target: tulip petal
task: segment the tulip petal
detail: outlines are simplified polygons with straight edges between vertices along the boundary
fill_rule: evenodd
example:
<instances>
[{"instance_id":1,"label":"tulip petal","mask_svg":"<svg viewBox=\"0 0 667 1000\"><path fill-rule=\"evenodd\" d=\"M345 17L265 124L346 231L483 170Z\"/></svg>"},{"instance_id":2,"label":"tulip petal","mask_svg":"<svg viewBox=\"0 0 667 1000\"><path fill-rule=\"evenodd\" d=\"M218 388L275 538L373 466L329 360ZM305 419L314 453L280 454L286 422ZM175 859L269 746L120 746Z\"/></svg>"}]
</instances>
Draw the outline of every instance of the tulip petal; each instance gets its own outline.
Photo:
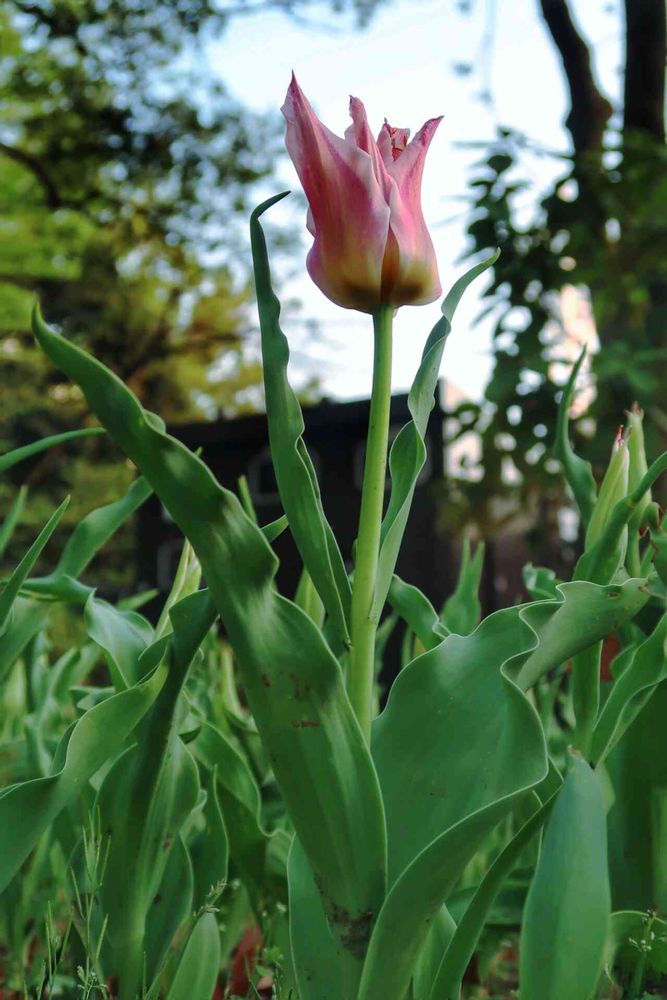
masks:
<instances>
[{"instance_id":1,"label":"tulip petal","mask_svg":"<svg viewBox=\"0 0 667 1000\"><path fill-rule=\"evenodd\" d=\"M286 144L308 199L315 239L307 260L308 271L315 282L331 300L345 307L371 311L379 305L382 262L388 234L390 210L374 168L380 160L358 146L356 142L339 138L320 122L293 76L282 111L287 121Z\"/></svg>"},{"instance_id":2,"label":"tulip petal","mask_svg":"<svg viewBox=\"0 0 667 1000\"><path fill-rule=\"evenodd\" d=\"M406 303L421 304L436 300L441 291L434 248L424 220L421 205L421 186L424 162L432 138L442 118L428 120L414 138L392 163L389 172L396 184L390 198L390 232L383 270L383 298L397 306Z\"/></svg>"}]
</instances>

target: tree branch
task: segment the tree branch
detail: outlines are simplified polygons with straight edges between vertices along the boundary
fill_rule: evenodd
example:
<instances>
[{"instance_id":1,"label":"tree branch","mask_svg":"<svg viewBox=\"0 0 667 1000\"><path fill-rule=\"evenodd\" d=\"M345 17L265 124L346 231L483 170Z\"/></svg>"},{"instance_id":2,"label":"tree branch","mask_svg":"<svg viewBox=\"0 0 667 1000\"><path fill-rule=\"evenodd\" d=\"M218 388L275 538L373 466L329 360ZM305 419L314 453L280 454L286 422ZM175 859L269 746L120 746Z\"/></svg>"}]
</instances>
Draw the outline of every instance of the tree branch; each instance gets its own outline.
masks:
<instances>
[{"instance_id":1,"label":"tree branch","mask_svg":"<svg viewBox=\"0 0 667 1000\"><path fill-rule=\"evenodd\" d=\"M570 92L570 109L565 123L572 136L575 153L579 155L600 151L604 130L614 108L598 88L593 72L589 48L577 29L571 16L566 0L540 0L541 13L560 55ZM631 5L638 0L628 0Z\"/></svg>"},{"instance_id":2,"label":"tree branch","mask_svg":"<svg viewBox=\"0 0 667 1000\"><path fill-rule=\"evenodd\" d=\"M63 203L57 188L50 176L37 157L21 149L0 142L0 153L28 168L38 180L44 190L48 207L54 209L61 207Z\"/></svg>"},{"instance_id":3,"label":"tree branch","mask_svg":"<svg viewBox=\"0 0 667 1000\"><path fill-rule=\"evenodd\" d=\"M665 51L667 44L667 11L663 0L625 0L626 38L626 60L624 86L624 134L635 131L648 133L661 143L665 142L664 108L665 96Z\"/></svg>"}]
</instances>

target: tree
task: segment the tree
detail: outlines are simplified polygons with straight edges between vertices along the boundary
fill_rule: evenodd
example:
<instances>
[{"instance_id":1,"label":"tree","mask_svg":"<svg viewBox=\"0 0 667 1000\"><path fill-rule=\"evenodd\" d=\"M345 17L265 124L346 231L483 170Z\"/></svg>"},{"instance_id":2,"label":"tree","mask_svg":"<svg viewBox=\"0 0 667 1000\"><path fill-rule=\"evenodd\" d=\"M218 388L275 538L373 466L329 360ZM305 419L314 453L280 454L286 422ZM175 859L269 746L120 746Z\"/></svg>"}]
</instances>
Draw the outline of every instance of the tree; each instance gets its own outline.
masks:
<instances>
[{"instance_id":1,"label":"tree","mask_svg":"<svg viewBox=\"0 0 667 1000\"><path fill-rule=\"evenodd\" d=\"M588 298L601 348L593 360L595 397L590 408L581 412L575 429L580 449L596 464L606 464L615 430L624 412L637 398L647 411L648 451L654 454L667 429L663 392L667 353L664 334L667 323L667 159L664 130L666 13L663 0L625 0L625 62L622 106L615 106L596 81L593 51L576 25L568 0L538 0L539 13L562 62L570 103L566 121L573 149L553 187L544 194L528 224L521 219L518 201L529 185L520 174L527 139L509 128L502 129L472 179L472 214L468 229L474 254L497 243L503 251L485 295L487 310L494 314L494 369L483 407L464 406L456 414L455 438L475 428L481 435L480 465L485 476L467 488L466 508L488 522L495 497L514 493L514 511L541 504L543 518L553 518L553 508L563 501L545 433L554 425L561 383L552 381L557 362L564 358L564 329L561 293L565 286L577 286ZM520 307L526 320L517 326L516 309Z\"/></svg>"},{"instance_id":2,"label":"tree","mask_svg":"<svg viewBox=\"0 0 667 1000\"><path fill-rule=\"evenodd\" d=\"M245 334L250 326L249 273L239 262L239 233L245 244L248 208L258 198L256 183L270 174L281 146L279 121L251 113L231 97L222 81L207 70L204 49L208 38L224 30L230 18L277 7L296 17L307 1L218 4L207 0L33 0L0 0L0 88L3 110L0 138L0 393L2 400L0 450L82 423L87 413L79 394L35 350L29 328L29 310L37 296L48 318L118 371L145 403L170 421L206 418L223 410L248 408L247 391L262 380L258 361L246 347ZM72 522L86 509L118 493L132 473L116 466L103 441L91 440L74 448L44 455L27 468L30 486L49 488L29 509L37 520L51 507L54 493L72 492L76 499L68 518ZM337 4L364 17L364 2ZM215 374L224 358L224 377ZM12 491L5 485L0 502Z\"/></svg>"}]
</instances>

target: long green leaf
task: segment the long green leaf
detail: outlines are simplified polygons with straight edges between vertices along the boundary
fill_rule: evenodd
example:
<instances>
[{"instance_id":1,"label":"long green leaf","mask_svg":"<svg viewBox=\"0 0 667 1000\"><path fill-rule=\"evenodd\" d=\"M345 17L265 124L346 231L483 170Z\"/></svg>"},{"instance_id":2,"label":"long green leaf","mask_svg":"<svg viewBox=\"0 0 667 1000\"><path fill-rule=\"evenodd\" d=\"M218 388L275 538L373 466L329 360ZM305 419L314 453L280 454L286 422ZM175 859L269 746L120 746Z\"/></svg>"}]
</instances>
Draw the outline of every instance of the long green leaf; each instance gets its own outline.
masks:
<instances>
[{"instance_id":1,"label":"long green leaf","mask_svg":"<svg viewBox=\"0 0 667 1000\"><path fill-rule=\"evenodd\" d=\"M214 913L206 911L198 920L190 936L167 995L167 1000L211 1000L219 974L221 962L220 936Z\"/></svg>"},{"instance_id":2,"label":"long green leaf","mask_svg":"<svg viewBox=\"0 0 667 1000\"><path fill-rule=\"evenodd\" d=\"M348 644L351 590L343 559L332 531L324 513L315 471L303 440L304 424L300 406L287 378L289 354L288 342L279 325L280 304L272 288L266 243L259 219L266 210L285 196L286 192L264 202L251 214L250 231L261 332L265 395L271 452L280 496L295 542L305 566L342 641Z\"/></svg>"},{"instance_id":3,"label":"long green leaf","mask_svg":"<svg viewBox=\"0 0 667 1000\"><path fill-rule=\"evenodd\" d=\"M8 512L0 526L0 557L2 556L11 538L25 506L28 490L26 486L21 486L18 491L12 503Z\"/></svg>"},{"instance_id":4,"label":"long green leaf","mask_svg":"<svg viewBox=\"0 0 667 1000\"><path fill-rule=\"evenodd\" d=\"M104 428L85 428L55 435L39 440L0 456L0 473L4 472L25 459L57 445L79 438L104 434Z\"/></svg>"},{"instance_id":5,"label":"long green leaf","mask_svg":"<svg viewBox=\"0 0 667 1000\"><path fill-rule=\"evenodd\" d=\"M426 458L425 436L430 413L434 405L434 398L445 342L450 332L453 316L461 298L470 283L498 259L498 251L493 256L474 266L456 282L444 300L441 311L443 315L433 328L426 342L419 368L408 397L408 406L412 419L401 430L394 441L390 452L389 463L392 483L389 504L383 521L377 579L372 613L379 616L385 603L408 518L416 483Z\"/></svg>"},{"instance_id":6,"label":"long green leaf","mask_svg":"<svg viewBox=\"0 0 667 1000\"><path fill-rule=\"evenodd\" d=\"M641 711L659 683L667 679L667 615L663 615L650 637L637 648L629 665L615 682L601 712L593 733L591 756L592 762L599 765Z\"/></svg>"},{"instance_id":7,"label":"long green leaf","mask_svg":"<svg viewBox=\"0 0 667 1000\"><path fill-rule=\"evenodd\" d=\"M581 758L575 760L559 794L547 827L537 868L525 906L521 940L520 987L522 1000L590 1000L601 970L610 917L610 897L607 864L605 803L600 783L595 773Z\"/></svg>"},{"instance_id":8,"label":"long green leaf","mask_svg":"<svg viewBox=\"0 0 667 1000\"><path fill-rule=\"evenodd\" d=\"M60 505L53 514L10 577L0 595L0 634L4 631L11 613L13 604L17 597L22 584L29 574L58 524L69 504L69 496Z\"/></svg>"},{"instance_id":9,"label":"long green leaf","mask_svg":"<svg viewBox=\"0 0 667 1000\"><path fill-rule=\"evenodd\" d=\"M100 789L97 802L101 823L109 842L105 879L101 891L101 906L108 920L107 938L115 961L113 973L120 976L120 998L132 998L141 984L148 914L169 864L172 847L197 801L199 786L197 767L188 750L179 738L176 727L179 696L189 668L215 618L215 612L207 591L198 591L184 598L170 609L173 631L146 650L141 664L165 658L168 663L167 679L139 734L137 743L118 759L107 774ZM191 899L170 898L166 909L187 914L191 906ZM175 858L173 876L178 884L182 883L183 863ZM148 953L148 975L153 976L160 955ZM192 894L192 872L184 879Z\"/></svg>"},{"instance_id":10,"label":"long green leaf","mask_svg":"<svg viewBox=\"0 0 667 1000\"><path fill-rule=\"evenodd\" d=\"M483 930L494 902L503 884L516 866L524 850L543 825L553 805L553 799L537 809L512 838L488 869L456 928L436 973L429 1000L458 1000L462 980Z\"/></svg>"},{"instance_id":11,"label":"long green leaf","mask_svg":"<svg viewBox=\"0 0 667 1000\"><path fill-rule=\"evenodd\" d=\"M216 786L223 813L231 856L254 902L258 903L263 892L268 836L262 827L260 818L261 804L260 792L247 761L224 735L210 723L202 721L200 730L191 747L195 757L216 775Z\"/></svg>"},{"instance_id":12,"label":"long green leaf","mask_svg":"<svg viewBox=\"0 0 667 1000\"><path fill-rule=\"evenodd\" d=\"M83 572L97 552L118 529L148 498L153 493L148 483L140 477L130 487L125 496L118 500L96 509L87 514L77 526L65 545L56 569L55 574L64 574L76 578Z\"/></svg>"},{"instance_id":13,"label":"long green leaf","mask_svg":"<svg viewBox=\"0 0 667 1000\"><path fill-rule=\"evenodd\" d=\"M219 485L204 464L181 443L168 436L115 376L84 352L50 331L36 312L33 328L46 354L80 385L93 409L117 443L137 465L194 548L236 654L247 699L296 830L317 879L331 925L338 937L362 956L365 946L358 929L369 928L383 898L385 877L385 831L381 797L373 764L346 694L340 665L311 620L298 607L275 592L273 581L277 561L264 536L243 511L237 497Z\"/></svg>"}]
</instances>

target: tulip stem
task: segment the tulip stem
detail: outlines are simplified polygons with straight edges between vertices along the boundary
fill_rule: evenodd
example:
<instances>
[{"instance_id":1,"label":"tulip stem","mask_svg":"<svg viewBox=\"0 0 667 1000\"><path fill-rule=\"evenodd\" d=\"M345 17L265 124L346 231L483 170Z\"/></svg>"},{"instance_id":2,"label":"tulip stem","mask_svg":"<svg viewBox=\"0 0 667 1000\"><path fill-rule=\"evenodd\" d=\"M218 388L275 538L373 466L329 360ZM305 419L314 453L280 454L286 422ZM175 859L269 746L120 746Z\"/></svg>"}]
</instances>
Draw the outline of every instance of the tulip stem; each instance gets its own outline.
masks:
<instances>
[{"instance_id":1,"label":"tulip stem","mask_svg":"<svg viewBox=\"0 0 667 1000\"><path fill-rule=\"evenodd\" d=\"M392 335L393 307L379 307L373 315L374 335L374 363L371 401L353 584L351 614L351 648L347 680L349 696L365 737L369 742L372 716L376 633L380 616L372 610L376 582L385 489L391 399Z\"/></svg>"}]
</instances>

